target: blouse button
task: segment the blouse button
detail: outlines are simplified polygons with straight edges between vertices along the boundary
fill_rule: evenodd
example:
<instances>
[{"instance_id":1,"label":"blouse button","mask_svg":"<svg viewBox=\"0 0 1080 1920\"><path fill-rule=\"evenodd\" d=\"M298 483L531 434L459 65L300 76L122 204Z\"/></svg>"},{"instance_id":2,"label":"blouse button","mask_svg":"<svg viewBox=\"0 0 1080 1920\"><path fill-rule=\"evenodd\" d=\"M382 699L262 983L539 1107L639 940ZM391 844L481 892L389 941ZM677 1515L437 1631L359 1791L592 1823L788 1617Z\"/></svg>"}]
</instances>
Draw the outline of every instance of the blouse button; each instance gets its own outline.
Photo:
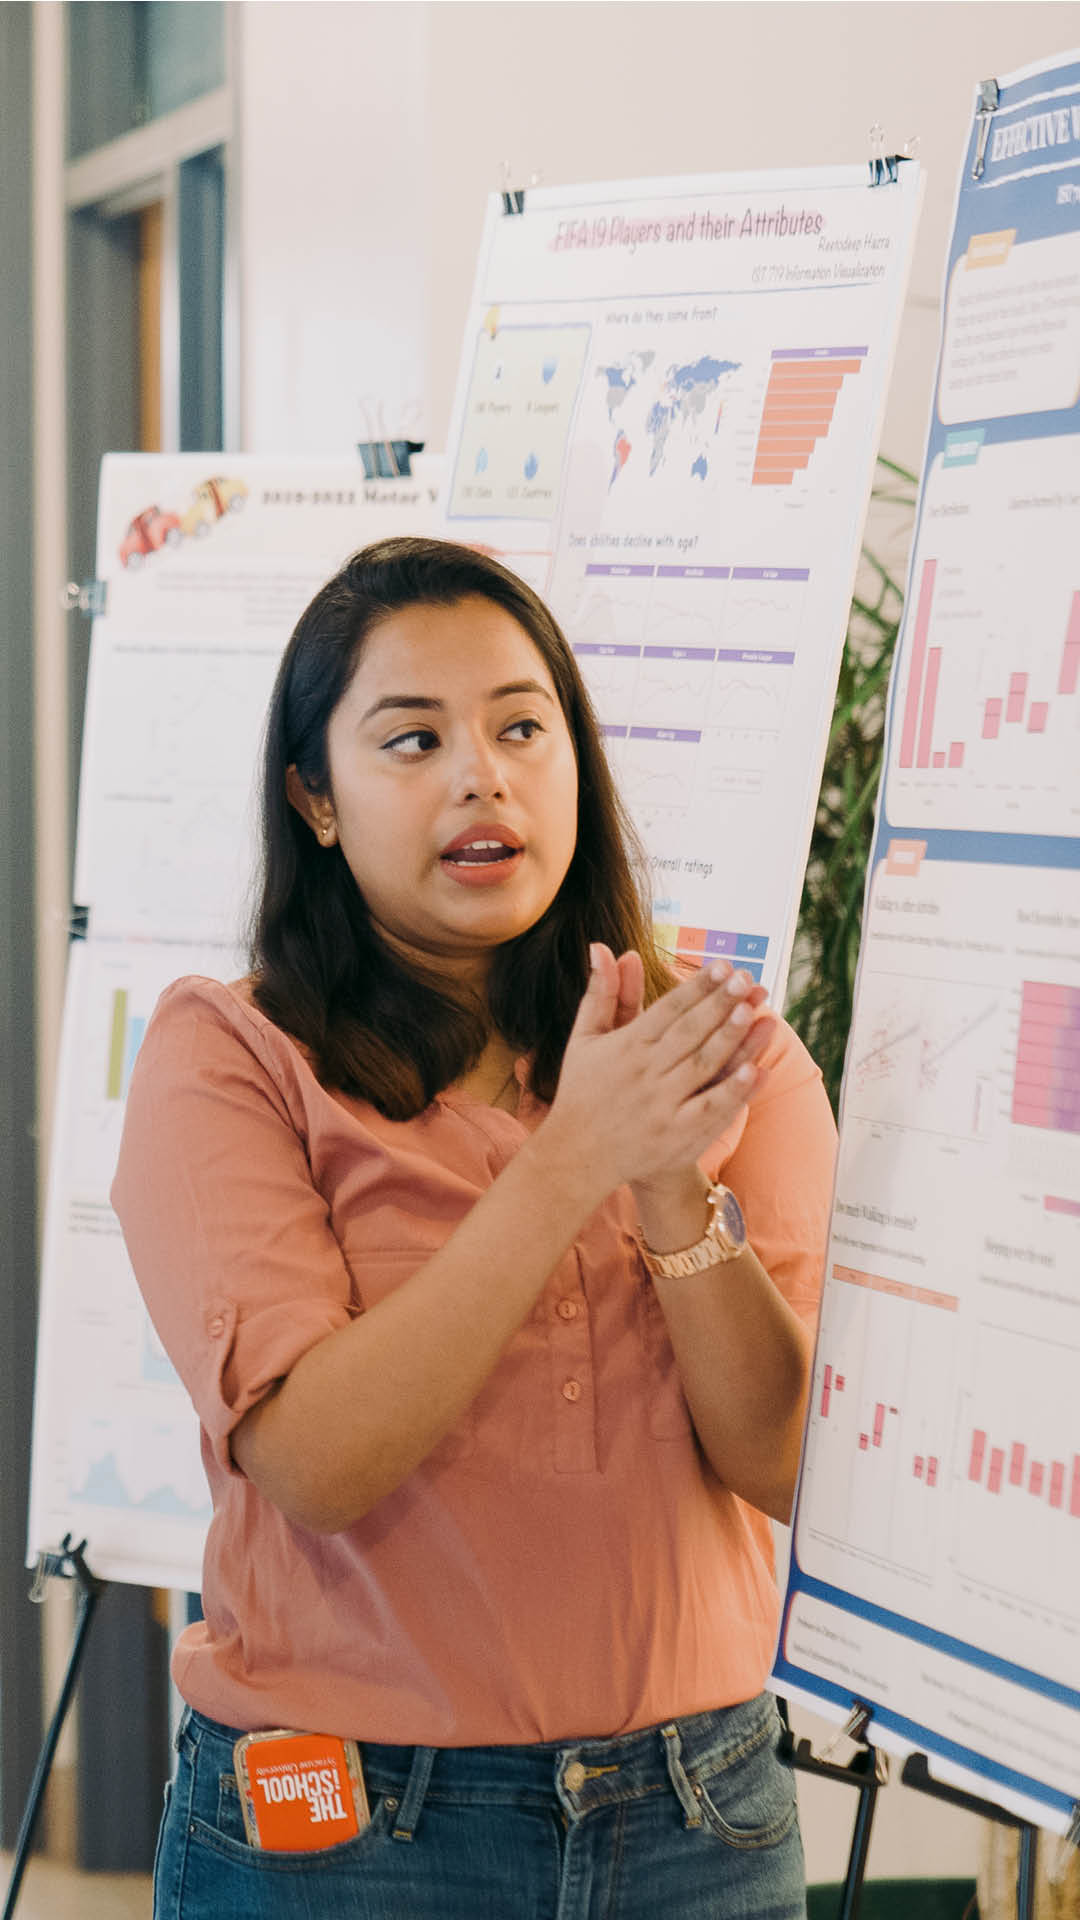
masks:
<instances>
[{"instance_id":1,"label":"blouse button","mask_svg":"<svg viewBox=\"0 0 1080 1920\"><path fill-rule=\"evenodd\" d=\"M581 1383L577 1379L571 1378L564 1382L561 1390L564 1398L570 1402L575 1402L580 1399L583 1391Z\"/></svg>"},{"instance_id":2,"label":"blouse button","mask_svg":"<svg viewBox=\"0 0 1080 1920\"><path fill-rule=\"evenodd\" d=\"M577 1304L571 1299L563 1298L558 1302L556 1310L560 1318L566 1321L572 1320L577 1316L578 1310Z\"/></svg>"}]
</instances>

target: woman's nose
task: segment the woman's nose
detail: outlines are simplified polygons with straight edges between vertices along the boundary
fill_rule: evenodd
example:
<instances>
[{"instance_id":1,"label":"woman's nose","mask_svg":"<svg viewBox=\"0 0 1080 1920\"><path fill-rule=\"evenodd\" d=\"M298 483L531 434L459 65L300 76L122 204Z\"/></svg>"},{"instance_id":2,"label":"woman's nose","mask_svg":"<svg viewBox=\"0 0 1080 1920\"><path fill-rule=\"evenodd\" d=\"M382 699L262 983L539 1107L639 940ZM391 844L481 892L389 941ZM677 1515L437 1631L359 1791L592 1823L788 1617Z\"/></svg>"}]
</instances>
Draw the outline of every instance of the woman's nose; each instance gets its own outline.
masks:
<instances>
[{"instance_id":1,"label":"woman's nose","mask_svg":"<svg viewBox=\"0 0 1080 1920\"><path fill-rule=\"evenodd\" d=\"M491 742L481 739L472 739L463 745L461 755L455 771L459 800L500 798L504 790L504 772L501 757Z\"/></svg>"}]
</instances>

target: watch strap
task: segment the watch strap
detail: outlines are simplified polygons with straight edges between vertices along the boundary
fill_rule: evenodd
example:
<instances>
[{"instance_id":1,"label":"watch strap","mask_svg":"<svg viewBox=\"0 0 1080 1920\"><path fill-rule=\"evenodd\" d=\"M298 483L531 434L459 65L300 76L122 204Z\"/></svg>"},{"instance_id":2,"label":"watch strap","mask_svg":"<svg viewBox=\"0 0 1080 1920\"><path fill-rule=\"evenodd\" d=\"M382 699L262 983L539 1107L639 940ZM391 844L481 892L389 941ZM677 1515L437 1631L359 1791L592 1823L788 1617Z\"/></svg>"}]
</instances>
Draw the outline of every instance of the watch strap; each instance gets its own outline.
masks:
<instances>
[{"instance_id":1,"label":"watch strap","mask_svg":"<svg viewBox=\"0 0 1080 1920\"><path fill-rule=\"evenodd\" d=\"M746 1243L745 1231L740 1238L732 1234L724 1219L725 1203L732 1197L728 1188L714 1183L709 1189L707 1200L710 1210L710 1216L704 1237L689 1247L661 1254L649 1247L640 1230L638 1234L639 1246L647 1268L653 1277L682 1278L737 1257L744 1250Z\"/></svg>"}]
</instances>

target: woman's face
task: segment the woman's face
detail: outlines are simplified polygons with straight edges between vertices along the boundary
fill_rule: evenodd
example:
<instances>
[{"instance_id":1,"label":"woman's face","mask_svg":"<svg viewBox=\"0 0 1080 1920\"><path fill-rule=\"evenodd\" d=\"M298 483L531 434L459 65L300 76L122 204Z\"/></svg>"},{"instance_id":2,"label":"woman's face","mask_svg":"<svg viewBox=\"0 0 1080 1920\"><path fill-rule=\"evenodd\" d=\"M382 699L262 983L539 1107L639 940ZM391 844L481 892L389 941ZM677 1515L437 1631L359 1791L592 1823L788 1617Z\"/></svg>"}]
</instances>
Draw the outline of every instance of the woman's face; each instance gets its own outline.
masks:
<instances>
[{"instance_id":1,"label":"woman's face","mask_svg":"<svg viewBox=\"0 0 1080 1920\"><path fill-rule=\"evenodd\" d=\"M379 931L389 943L482 984L494 949L534 925L556 896L574 853L577 817L577 769L573 744L551 676L533 640L507 611L477 595L446 607L418 605L393 614L371 630L349 686L331 716L327 735L332 794L320 799L307 796L291 768L288 793L326 848L338 843Z\"/></svg>"}]
</instances>

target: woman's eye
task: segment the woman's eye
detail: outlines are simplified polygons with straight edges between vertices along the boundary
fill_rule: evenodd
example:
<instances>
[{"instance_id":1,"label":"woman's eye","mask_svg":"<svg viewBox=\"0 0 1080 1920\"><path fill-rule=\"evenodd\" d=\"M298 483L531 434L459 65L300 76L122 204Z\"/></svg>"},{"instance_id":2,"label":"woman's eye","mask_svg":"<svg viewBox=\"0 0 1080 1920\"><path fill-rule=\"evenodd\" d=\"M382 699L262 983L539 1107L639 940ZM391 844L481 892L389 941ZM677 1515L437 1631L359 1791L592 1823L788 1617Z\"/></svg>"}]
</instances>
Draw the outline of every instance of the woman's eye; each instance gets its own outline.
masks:
<instances>
[{"instance_id":1,"label":"woman's eye","mask_svg":"<svg viewBox=\"0 0 1080 1920\"><path fill-rule=\"evenodd\" d=\"M508 735L520 734L525 740L529 740L544 730L540 722L528 717L512 724L503 731Z\"/></svg>"},{"instance_id":2,"label":"woman's eye","mask_svg":"<svg viewBox=\"0 0 1080 1920\"><path fill-rule=\"evenodd\" d=\"M417 728L397 736L385 743L385 750L392 750L404 758L419 757L438 745L438 737L432 730L424 728Z\"/></svg>"}]
</instances>

